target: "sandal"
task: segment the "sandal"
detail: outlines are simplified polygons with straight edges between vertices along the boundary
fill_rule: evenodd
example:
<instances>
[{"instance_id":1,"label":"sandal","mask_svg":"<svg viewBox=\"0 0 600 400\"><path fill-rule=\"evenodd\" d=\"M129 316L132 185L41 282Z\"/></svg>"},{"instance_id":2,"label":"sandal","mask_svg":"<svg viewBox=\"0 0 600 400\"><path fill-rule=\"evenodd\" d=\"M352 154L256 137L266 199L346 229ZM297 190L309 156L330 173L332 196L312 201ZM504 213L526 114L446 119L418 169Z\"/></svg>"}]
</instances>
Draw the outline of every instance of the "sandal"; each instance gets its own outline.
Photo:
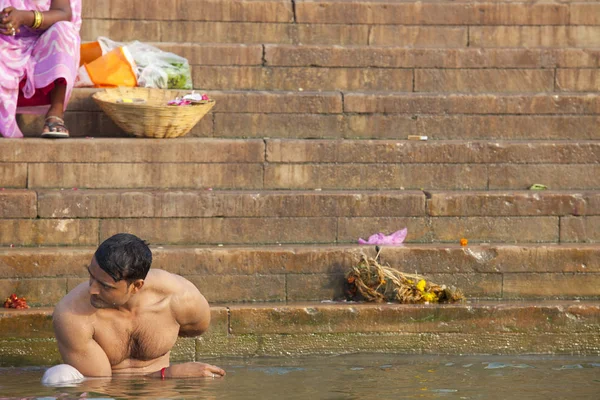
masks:
<instances>
[{"instance_id":1,"label":"sandal","mask_svg":"<svg viewBox=\"0 0 600 400\"><path fill-rule=\"evenodd\" d=\"M59 117L53 116L49 116L45 118L44 128L48 128L48 131L43 131L41 135L42 138L69 138L69 132L65 125L65 123L63 119Z\"/></svg>"}]
</instances>

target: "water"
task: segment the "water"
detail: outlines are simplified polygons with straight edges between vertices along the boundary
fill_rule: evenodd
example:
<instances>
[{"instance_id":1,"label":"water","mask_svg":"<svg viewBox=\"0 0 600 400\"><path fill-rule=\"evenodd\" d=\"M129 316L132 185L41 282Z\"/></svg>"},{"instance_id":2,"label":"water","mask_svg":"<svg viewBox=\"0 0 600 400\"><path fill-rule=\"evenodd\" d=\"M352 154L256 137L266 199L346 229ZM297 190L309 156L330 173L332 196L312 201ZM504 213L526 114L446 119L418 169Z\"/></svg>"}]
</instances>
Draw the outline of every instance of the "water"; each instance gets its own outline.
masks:
<instances>
[{"instance_id":1,"label":"water","mask_svg":"<svg viewBox=\"0 0 600 400\"><path fill-rule=\"evenodd\" d=\"M81 398L114 399L299 399L307 400L328 399L516 399L600 399L600 357L502 356L410 356L377 354L302 358L275 358L206 360L227 370L227 377L220 379L159 380L146 378L90 379L74 387L50 388L39 384L44 368L0 368L0 399L70 399Z\"/></svg>"}]
</instances>

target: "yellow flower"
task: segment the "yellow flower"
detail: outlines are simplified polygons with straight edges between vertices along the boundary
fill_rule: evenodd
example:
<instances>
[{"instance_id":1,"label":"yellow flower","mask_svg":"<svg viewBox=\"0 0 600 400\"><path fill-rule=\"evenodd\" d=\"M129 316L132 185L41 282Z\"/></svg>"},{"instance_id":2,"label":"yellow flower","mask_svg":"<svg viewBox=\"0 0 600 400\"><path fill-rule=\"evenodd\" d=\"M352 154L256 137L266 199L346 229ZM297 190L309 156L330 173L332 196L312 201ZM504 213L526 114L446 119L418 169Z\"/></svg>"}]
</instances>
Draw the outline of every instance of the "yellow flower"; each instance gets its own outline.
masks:
<instances>
[{"instance_id":1,"label":"yellow flower","mask_svg":"<svg viewBox=\"0 0 600 400\"><path fill-rule=\"evenodd\" d=\"M430 303L437 302L438 300L438 299L434 293L429 292L423 294L422 297L425 301Z\"/></svg>"},{"instance_id":2,"label":"yellow flower","mask_svg":"<svg viewBox=\"0 0 600 400\"><path fill-rule=\"evenodd\" d=\"M419 281L416 287L420 292L424 292L426 285L426 281L422 279L422 280Z\"/></svg>"}]
</instances>

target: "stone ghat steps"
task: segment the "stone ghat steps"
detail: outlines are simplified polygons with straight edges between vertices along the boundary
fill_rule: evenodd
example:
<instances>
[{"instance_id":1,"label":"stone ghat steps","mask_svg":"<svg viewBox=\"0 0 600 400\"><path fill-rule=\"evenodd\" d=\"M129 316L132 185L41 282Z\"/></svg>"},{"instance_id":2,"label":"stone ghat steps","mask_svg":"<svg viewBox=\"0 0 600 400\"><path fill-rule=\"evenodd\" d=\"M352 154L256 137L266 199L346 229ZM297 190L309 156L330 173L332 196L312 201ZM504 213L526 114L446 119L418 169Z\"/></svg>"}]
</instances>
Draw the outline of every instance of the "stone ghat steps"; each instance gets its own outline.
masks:
<instances>
[{"instance_id":1,"label":"stone ghat steps","mask_svg":"<svg viewBox=\"0 0 600 400\"><path fill-rule=\"evenodd\" d=\"M282 189L317 190L525 190L535 183L543 184L554 190L597 190L600 186L600 141L472 141L340 140L220 139L184 138L175 140L133 139L75 139L67 141L51 141L39 139L4 142L0 148L0 187L11 188L146 189L229 189L262 190Z\"/></svg>"},{"instance_id":2,"label":"stone ghat steps","mask_svg":"<svg viewBox=\"0 0 600 400\"><path fill-rule=\"evenodd\" d=\"M480 93L484 92L503 93L574 92L600 91L599 65L600 53L598 49L556 49L474 48L452 49L443 48L427 49L381 46L311 46L240 44L153 43L163 49L185 57L192 67L192 77L195 87L204 90L330 91L377 91L435 93Z\"/></svg>"},{"instance_id":3,"label":"stone ghat steps","mask_svg":"<svg viewBox=\"0 0 600 400\"><path fill-rule=\"evenodd\" d=\"M417 273L437 284L453 285L462 290L469 299L521 300L562 299L598 299L600 280L600 244L577 244L545 245L523 244L511 245L494 243L462 247L457 244L410 244L382 248L380 255L381 262L406 273ZM182 275L194 283L212 304L255 302L273 302L272 306L276 308L287 302L312 301L328 301L344 298L344 277L360 260L362 255L376 257L375 246L346 245L196 246L164 246L152 245L154 267ZM98 244L85 247L0 247L0 294L16 293L27 298L31 306L54 306L67 292L88 279L87 269ZM147 232L135 232L145 239Z\"/></svg>"},{"instance_id":4,"label":"stone ghat steps","mask_svg":"<svg viewBox=\"0 0 600 400\"><path fill-rule=\"evenodd\" d=\"M600 139L600 93L472 93L468 94L448 93L372 92L209 91L209 95L218 102L210 113L187 135L191 137L247 138L407 139L409 135L427 136L431 140L575 140ZM91 96L97 89L76 89L69 104L66 121L74 137L121 137L126 136L96 105ZM43 117L23 115L19 123L28 136L39 137L43 123Z\"/></svg>"},{"instance_id":5,"label":"stone ghat steps","mask_svg":"<svg viewBox=\"0 0 600 400\"><path fill-rule=\"evenodd\" d=\"M179 338L171 356L173 362L201 360L214 357L293 356L380 352L400 354L536 354L600 355L600 309L597 302L558 302L480 302L452 305L395 305L296 303L281 305L234 305L211 308L212 320L210 330L199 338ZM0 311L0 366L48 365L61 363L51 325L51 308L24 310Z\"/></svg>"},{"instance_id":6,"label":"stone ghat steps","mask_svg":"<svg viewBox=\"0 0 600 400\"><path fill-rule=\"evenodd\" d=\"M7 189L0 191L0 222L2 226L0 245L7 246L71 245L76 246L97 245L115 232L130 232L141 236L155 244L197 245L240 244L250 245L307 243L320 244L356 243L359 237L366 238L377 232L393 232L406 227L408 231L406 243L458 243L462 237L473 243L600 243L600 195L598 191L421 191L388 190L354 191L307 190L303 191L255 190L240 191L160 189L33 189Z\"/></svg>"},{"instance_id":7,"label":"stone ghat steps","mask_svg":"<svg viewBox=\"0 0 600 400\"><path fill-rule=\"evenodd\" d=\"M447 47L563 47L567 46L592 47L600 45L600 6L591 2L580 2L446 1L311 1L295 1L287 0L265 1L194 0L180 1L177 6L165 8L161 2L136 0L125 2L111 2L107 0L86 1L83 11L84 20L81 33L84 40L94 40L99 36L107 36L115 40L139 40L149 42L196 42L317 44L423 46L437 47L441 44Z\"/></svg>"}]
</instances>

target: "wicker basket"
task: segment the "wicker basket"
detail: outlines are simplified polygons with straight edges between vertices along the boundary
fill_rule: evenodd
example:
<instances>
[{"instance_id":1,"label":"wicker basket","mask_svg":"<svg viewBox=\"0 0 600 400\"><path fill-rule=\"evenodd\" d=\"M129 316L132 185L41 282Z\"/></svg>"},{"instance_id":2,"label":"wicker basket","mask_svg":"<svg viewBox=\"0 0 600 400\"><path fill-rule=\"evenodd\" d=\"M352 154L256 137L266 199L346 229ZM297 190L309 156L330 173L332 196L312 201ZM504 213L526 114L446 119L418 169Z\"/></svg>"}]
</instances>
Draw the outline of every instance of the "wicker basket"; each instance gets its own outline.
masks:
<instances>
[{"instance_id":1,"label":"wicker basket","mask_svg":"<svg viewBox=\"0 0 600 400\"><path fill-rule=\"evenodd\" d=\"M168 106L167 102L190 92L137 87L131 88L120 87L107 89L95 93L92 97L104 112L122 129L128 133L139 137L162 138L173 138L182 136L188 133L208 112L215 105L215 101L211 100L187 106ZM143 99L144 103L121 103L122 99Z\"/></svg>"}]
</instances>

